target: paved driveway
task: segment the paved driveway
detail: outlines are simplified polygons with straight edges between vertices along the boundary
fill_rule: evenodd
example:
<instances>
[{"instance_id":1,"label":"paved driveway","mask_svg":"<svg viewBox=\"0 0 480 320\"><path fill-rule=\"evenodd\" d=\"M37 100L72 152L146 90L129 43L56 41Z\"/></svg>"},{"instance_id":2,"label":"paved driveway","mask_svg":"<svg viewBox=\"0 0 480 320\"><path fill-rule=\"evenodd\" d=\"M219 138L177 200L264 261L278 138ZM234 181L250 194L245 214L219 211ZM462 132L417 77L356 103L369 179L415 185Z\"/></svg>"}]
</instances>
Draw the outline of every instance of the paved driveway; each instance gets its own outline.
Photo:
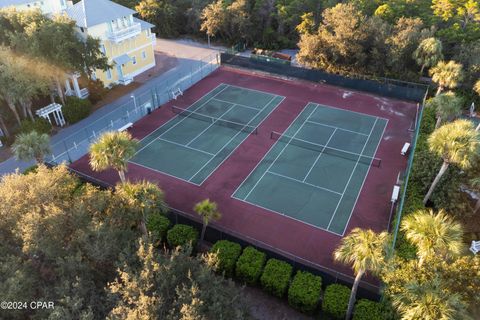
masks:
<instances>
[{"instance_id":1,"label":"paved driveway","mask_svg":"<svg viewBox=\"0 0 480 320\"><path fill-rule=\"evenodd\" d=\"M174 66L167 64L166 71L156 75L147 80L139 87L125 95L97 110L88 117L79 122L61 130L55 135L51 137L51 144L58 146L65 139L81 131L84 131L86 127L96 123L97 120L102 119L101 123L107 123L111 120L115 120L119 117L114 111L127 103L132 102L131 95L139 95L158 85L167 81L174 83L180 74L184 74L198 67L201 63L201 59L223 48L216 47L208 48L206 45L189 40L175 40L157 39L156 51L176 59L176 65ZM14 172L17 168L23 170L34 163L19 162L12 157L0 164L0 176L5 174Z\"/></svg>"}]
</instances>

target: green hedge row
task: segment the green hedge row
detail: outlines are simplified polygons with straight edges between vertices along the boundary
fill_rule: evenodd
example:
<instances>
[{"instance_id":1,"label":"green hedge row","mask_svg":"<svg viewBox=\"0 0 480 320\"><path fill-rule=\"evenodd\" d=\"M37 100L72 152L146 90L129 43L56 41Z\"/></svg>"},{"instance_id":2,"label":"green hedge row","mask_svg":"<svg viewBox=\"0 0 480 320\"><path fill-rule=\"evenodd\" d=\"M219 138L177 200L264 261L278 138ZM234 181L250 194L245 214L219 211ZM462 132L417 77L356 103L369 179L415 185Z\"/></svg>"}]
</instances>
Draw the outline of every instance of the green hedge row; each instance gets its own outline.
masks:
<instances>
[{"instance_id":1,"label":"green hedge row","mask_svg":"<svg viewBox=\"0 0 480 320\"><path fill-rule=\"evenodd\" d=\"M195 249L199 236L198 231L194 228L192 226L180 224L176 224L174 227L167 231L167 241L170 247L174 247L181 246L190 245Z\"/></svg>"},{"instance_id":2,"label":"green hedge row","mask_svg":"<svg viewBox=\"0 0 480 320\"><path fill-rule=\"evenodd\" d=\"M402 216L403 217L419 209L424 209L423 198L427 191L428 185L423 177L424 165L425 162L431 162L432 158L428 148L428 136L434 131L436 119L435 116L435 110L432 108L425 108L423 112L423 116L417 141L412 170L410 176L403 209ZM399 232L396 244L396 250L398 255L406 259L411 259L416 257L416 249L411 243L407 241L402 231ZM397 215L394 221L393 228L397 222L399 217Z\"/></svg>"},{"instance_id":3,"label":"green hedge row","mask_svg":"<svg viewBox=\"0 0 480 320\"><path fill-rule=\"evenodd\" d=\"M72 96L66 97L66 103L63 109L63 113L67 122L70 124L73 124L87 117L91 113L92 109L92 103L87 99L82 99Z\"/></svg>"},{"instance_id":4,"label":"green hedge row","mask_svg":"<svg viewBox=\"0 0 480 320\"><path fill-rule=\"evenodd\" d=\"M249 285L255 285L259 282L264 291L278 297L283 297L287 294L289 305L302 312L312 314L317 310L321 300L322 286L322 278L311 273L299 270L292 279L293 268L289 263L272 258L266 261L266 254L250 246L245 247L242 252L239 244L225 240L220 240L213 245L210 251L217 253L219 261L216 271L228 275L235 275L237 279ZM344 319L347 309L351 291L348 287L337 284L333 284L327 287L323 298L322 309L327 315L336 319ZM366 299L358 300L357 305L354 310L354 319L359 320L367 319L370 313L372 320L381 319L382 314L380 304Z\"/></svg>"}]
</instances>

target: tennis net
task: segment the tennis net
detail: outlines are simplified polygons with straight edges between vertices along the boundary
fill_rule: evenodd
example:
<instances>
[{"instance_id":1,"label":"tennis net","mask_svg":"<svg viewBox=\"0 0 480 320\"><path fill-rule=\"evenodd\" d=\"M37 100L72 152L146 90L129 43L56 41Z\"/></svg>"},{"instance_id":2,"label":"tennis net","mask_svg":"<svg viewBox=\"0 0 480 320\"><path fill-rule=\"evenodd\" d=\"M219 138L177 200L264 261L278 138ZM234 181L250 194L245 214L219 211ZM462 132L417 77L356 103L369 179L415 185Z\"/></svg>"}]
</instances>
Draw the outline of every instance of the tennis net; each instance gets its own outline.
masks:
<instances>
[{"instance_id":1,"label":"tennis net","mask_svg":"<svg viewBox=\"0 0 480 320\"><path fill-rule=\"evenodd\" d=\"M189 117L196 119L214 124L219 125L233 129L239 131L245 132L251 134L258 134L258 130L257 127L245 124L227 120L223 119L217 118L193 111L185 109L180 108L172 105L172 111L180 116Z\"/></svg>"},{"instance_id":2,"label":"tennis net","mask_svg":"<svg viewBox=\"0 0 480 320\"><path fill-rule=\"evenodd\" d=\"M360 154L323 145L304 140L299 138L295 138L278 132L272 131L271 134L271 139L280 141L307 149L319 152L353 161L362 163L376 167L381 167L381 159Z\"/></svg>"}]
</instances>

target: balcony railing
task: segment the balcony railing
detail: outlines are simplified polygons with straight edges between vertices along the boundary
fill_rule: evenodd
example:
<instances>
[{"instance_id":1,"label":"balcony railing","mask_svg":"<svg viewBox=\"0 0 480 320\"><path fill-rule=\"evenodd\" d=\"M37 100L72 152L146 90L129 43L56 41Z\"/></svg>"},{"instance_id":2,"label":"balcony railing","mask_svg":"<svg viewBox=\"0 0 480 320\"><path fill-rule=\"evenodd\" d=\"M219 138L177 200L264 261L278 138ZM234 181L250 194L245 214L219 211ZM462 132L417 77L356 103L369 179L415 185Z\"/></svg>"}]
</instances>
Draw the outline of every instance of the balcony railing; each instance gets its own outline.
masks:
<instances>
[{"instance_id":1,"label":"balcony railing","mask_svg":"<svg viewBox=\"0 0 480 320\"><path fill-rule=\"evenodd\" d=\"M132 81L133 83L133 77L129 76L123 76L122 78L118 80L118 83L122 85L127 85L131 83Z\"/></svg>"},{"instance_id":2,"label":"balcony railing","mask_svg":"<svg viewBox=\"0 0 480 320\"><path fill-rule=\"evenodd\" d=\"M154 46L156 43L156 34L154 33L153 32L150 36L151 40Z\"/></svg>"},{"instance_id":3,"label":"balcony railing","mask_svg":"<svg viewBox=\"0 0 480 320\"><path fill-rule=\"evenodd\" d=\"M111 31L107 31L106 36L109 40L114 42L117 43L119 42L138 35L141 33L141 24L139 23L135 23L130 26L123 28Z\"/></svg>"}]
</instances>

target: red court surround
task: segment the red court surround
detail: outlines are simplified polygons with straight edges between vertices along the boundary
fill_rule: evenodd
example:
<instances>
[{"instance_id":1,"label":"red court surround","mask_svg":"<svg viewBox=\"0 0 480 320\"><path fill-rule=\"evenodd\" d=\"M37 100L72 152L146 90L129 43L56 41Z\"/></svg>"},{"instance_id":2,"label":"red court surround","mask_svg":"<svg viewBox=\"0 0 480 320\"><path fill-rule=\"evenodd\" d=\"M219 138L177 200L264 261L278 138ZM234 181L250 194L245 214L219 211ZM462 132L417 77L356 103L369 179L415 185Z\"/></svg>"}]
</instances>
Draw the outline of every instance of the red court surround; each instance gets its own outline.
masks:
<instances>
[{"instance_id":1,"label":"red court surround","mask_svg":"<svg viewBox=\"0 0 480 320\"><path fill-rule=\"evenodd\" d=\"M145 179L155 182L165 191L167 203L172 207L193 215L192 207L196 202L208 198L218 203L223 216L215 225L261 242L313 263L352 276L351 268L335 263L332 258L332 253L339 243L341 237L277 214L231 198L232 194L276 141L270 139L270 131L283 132L303 109L309 101L390 119L379 147L376 156L382 159L382 168L371 167L347 228L346 234L354 227L369 228L377 231L386 230L389 217L391 192L399 172L405 170L408 159L400 154L403 144L411 141L413 133L408 130L415 118L416 104L349 90L327 85L295 80L286 80L226 67L222 67L185 92L179 99L168 103L136 123L130 131L135 138L141 139L176 115L170 109L171 104L186 108L221 83L230 84L276 94L287 97L259 127L259 134L249 136L222 165L199 187L177 179L130 163L127 178L133 181ZM88 155L71 164L71 168L106 182L113 184L118 181L118 175L112 170L99 173L91 171L88 162Z\"/></svg>"}]
</instances>

